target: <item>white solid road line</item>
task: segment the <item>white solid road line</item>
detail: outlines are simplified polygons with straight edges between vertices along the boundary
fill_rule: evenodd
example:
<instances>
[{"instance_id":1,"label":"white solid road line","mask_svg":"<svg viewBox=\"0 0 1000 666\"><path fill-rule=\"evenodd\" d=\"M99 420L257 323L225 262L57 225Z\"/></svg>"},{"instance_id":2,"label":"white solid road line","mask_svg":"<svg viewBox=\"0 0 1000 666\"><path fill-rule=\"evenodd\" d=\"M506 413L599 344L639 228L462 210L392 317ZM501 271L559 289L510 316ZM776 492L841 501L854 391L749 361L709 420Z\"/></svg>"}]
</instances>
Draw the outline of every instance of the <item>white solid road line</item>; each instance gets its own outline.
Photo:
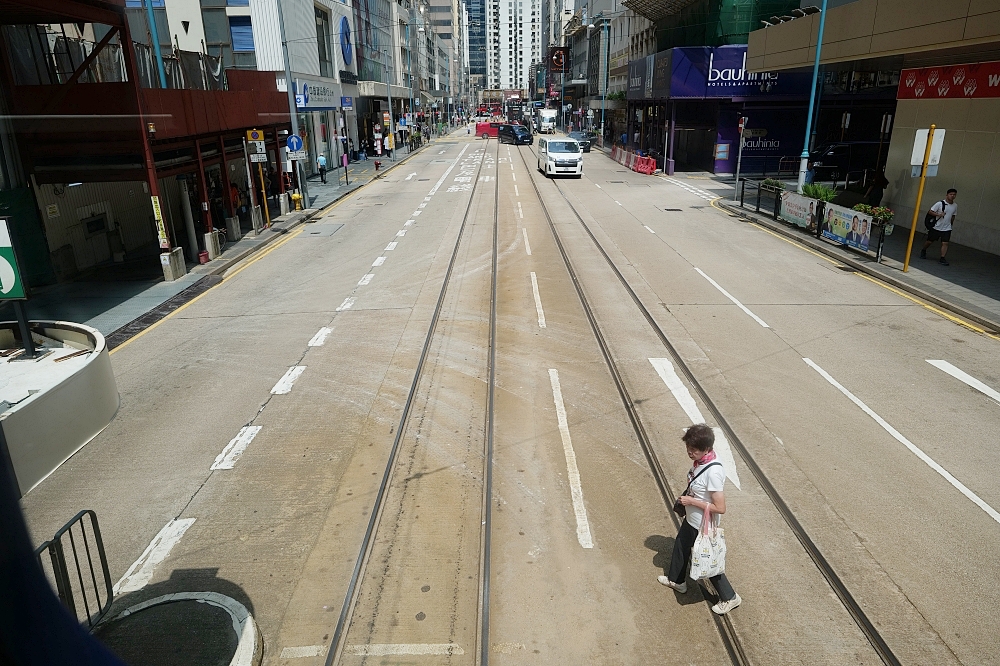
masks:
<instances>
[{"instance_id":1,"label":"white solid road line","mask_svg":"<svg viewBox=\"0 0 1000 666\"><path fill-rule=\"evenodd\" d=\"M280 657L282 659L299 658L319 656L325 656L328 648L326 645L316 645L312 646L286 647L281 650Z\"/></svg>"},{"instance_id":2,"label":"white solid road line","mask_svg":"<svg viewBox=\"0 0 1000 666\"><path fill-rule=\"evenodd\" d=\"M327 338L332 331L332 329L327 327L323 327L308 341L308 346L322 346L325 342Z\"/></svg>"},{"instance_id":3,"label":"white solid road line","mask_svg":"<svg viewBox=\"0 0 1000 666\"><path fill-rule=\"evenodd\" d=\"M649 231L651 233L655 234L656 232L648 226L644 225L643 225L645 229Z\"/></svg>"},{"instance_id":4,"label":"white solid road line","mask_svg":"<svg viewBox=\"0 0 1000 666\"><path fill-rule=\"evenodd\" d=\"M288 394L291 390L295 380L301 375L307 366L291 366L271 390L271 394L278 395Z\"/></svg>"},{"instance_id":5,"label":"white solid road line","mask_svg":"<svg viewBox=\"0 0 1000 666\"><path fill-rule=\"evenodd\" d=\"M549 369L550 382L552 387L559 429L567 464L568 480L570 485L572 502L577 524L577 538L583 548L593 548L593 543L583 497L580 475L577 465L575 453L571 441L558 373L557 369Z\"/></svg>"},{"instance_id":6,"label":"white solid road line","mask_svg":"<svg viewBox=\"0 0 1000 666\"><path fill-rule=\"evenodd\" d=\"M464 650L458 644L383 644L349 645L345 647L344 653L349 655L374 656L419 655L465 655Z\"/></svg>"},{"instance_id":7,"label":"white solid road line","mask_svg":"<svg viewBox=\"0 0 1000 666\"><path fill-rule=\"evenodd\" d=\"M244 426L239 432L227 445L217 457L211 466L209 470L233 469L236 462L249 445L261 430L262 426Z\"/></svg>"},{"instance_id":8,"label":"white solid road line","mask_svg":"<svg viewBox=\"0 0 1000 666\"><path fill-rule=\"evenodd\" d=\"M535 272L531 272L530 276L538 321L538 326L541 328L546 328L545 318L539 293L536 276Z\"/></svg>"},{"instance_id":9,"label":"white solid road line","mask_svg":"<svg viewBox=\"0 0 1000 666\"><path fill-rule=\"evenodd\" d=\"M390 251L395 250L397 246L397 242L393 241L388 244L384 251Z\"/></svg>"},{"instance_id":10,"label":"white solid road line","mask_svg":"<svg viewBox=\"0 0 1000 666\"><path fill-rule=\"evenodd\" d=\"M338 312L346 310L352 308L355 302L356 298L354 297L347 297L344 301L336 310Z\"/></svg>"},{"instance_id":11,"label":"white solid road line","mask_svg":"<svg viewBox=\"0 0 1000 666\"><path fill-rule=\"evenodd\" d=\"M671 361L666 358L648 358L650 362L690 420L692 424L705 423L705 419L692 396L677 374ZM741 485L731 447L722 429L715 427L713 431L715 438L714 450L726 471L726 475L737 488L741 490Z\"/></svg>"},{"instance_id":12,"label":"white solid road line","mask_svg":"<svg viewBox=\"0 0 1000 666\"><path fill-rule=\"evenodd\" d=\"M173 519L160 530L137 560L130 567L125 574L113 587L114 596L140 590L149 582L156 568L169 554L171 550L195 521L195 518Z\"/></svg>"},{"instance_id":13,"label":"white solid road line","mask_svg":"<svg viewBox=\"0 0 1000 666\"><path fill-rule=\"evenodd\" d=\"M531 254L531 250L529 242L526 228L522 228L522 232L524 240L526 253L529 257Z\"/></svg>"},{"instance_id":14,"label":"white solid road line","mask_svg":"<svg viewBox=\"0 0 1000 666\"><path fill-rule=\"evenodd\" d=\"M838 382L828 373L808 358L802 358L804 362L817 371L820 375L872 418L895 439L902 444L921 460L943 477L960 492L978 506L997 522L1000 523L1000 514L993 508L910 441L847 389Z\"/></svg>"},{"instance_id":15,"label":"white solid road line","mask_svg":"<svg viewBox=\"0 0 1000 666\"><path fill-rule=\"evenodd\" d=\"M374 277L374 273L369 273L364 275L358 283L358 286L364 286L369 284Z\"/></svg>"},{"instance_id":16,"label":"white solid road line","mask_svg":"<svg viewBox=\"0 0 1000 666\"><path fill-rule=\"evenodd\" d=\"M447 169L428 194L430 196L434 195L458 163L458 162L464 154L469 146L467 143L460 152L454 163Z\"/></svg>"},{"instance_id":17,"label":"white solid road line","mask_svg":"<svg viewBox=\"0 0 1000 666\"><path fill-rule=\"evenodd\" d=\"M942 360L927 360L927 362L987 396L1000 404L1000 393L981 381L966 373L950 363Z\"/></svg>"},{"instance_id":18,"label":"white solid road line","mask_svg":"<svg viewBox=\"0 0 1000 666\"><path fill-rule=\"evenodd\" d=\"M741 303L720 285L710 277L705 274L701 269L695 267L695 270L713 285L718 290L743 311L764 328L770 328L768 324Z\"/></svg>"}]
</instances>

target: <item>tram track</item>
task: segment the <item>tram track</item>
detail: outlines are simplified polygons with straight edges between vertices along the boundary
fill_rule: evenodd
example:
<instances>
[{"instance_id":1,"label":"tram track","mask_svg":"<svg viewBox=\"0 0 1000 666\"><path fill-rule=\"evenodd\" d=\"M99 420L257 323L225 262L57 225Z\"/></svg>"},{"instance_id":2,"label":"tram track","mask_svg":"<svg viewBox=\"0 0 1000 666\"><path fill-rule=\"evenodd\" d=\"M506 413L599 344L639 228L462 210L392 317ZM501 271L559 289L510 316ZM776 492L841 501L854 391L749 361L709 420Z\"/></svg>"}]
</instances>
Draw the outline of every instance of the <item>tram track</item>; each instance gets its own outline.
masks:
<instances>
[{"instance_id":1,"label":"tram track","mask_svg":"<svg viewBox=\"0 0 1000 666\"><path fill-rule=\"evenodd\" d=\"M897 666L901 663L857 601L751 454L714 401L624 276L558 182L552 181L553 186L563 199L663 346L725 434L794 535L885 666ZM674 527L679 527L679 519L671 509L676 498L628 389L622 373L614 357L538 186L537 178L522 151L518 150L548 225L629 419ZM718 616L712 613L713 620L732 663L738 666L752 664L728 615Z\"/></svg>"},{"instance_id":2,"label":"tram track","mask_svg":"<svg viewBox=\"0 0 1000 666\"><path fill-rule=\"evenodd\" d=\"M347 589L343 606L327 652L326 666L340 663L344 654L347 636L359 598L361 586L378 534L381 521L386 510L387 499L399 463L403 439L411 420L413 407L442 315L456 265L473 209L480 183L490 181L481 179L489 148L487 143L480 160L460 226L406 397L359 552ZM489 337L487 353L487 393L484 426L481 517L478 592L476 602L478 615L475 663L487 665L489 653L489 599L492 511L491 497L493 478L494 422L496 347L496 312L499 230L499 179L494 176L489 321ZM499 164L499 146L498 142L494 165Z\"/></svg>"}]
</instances>

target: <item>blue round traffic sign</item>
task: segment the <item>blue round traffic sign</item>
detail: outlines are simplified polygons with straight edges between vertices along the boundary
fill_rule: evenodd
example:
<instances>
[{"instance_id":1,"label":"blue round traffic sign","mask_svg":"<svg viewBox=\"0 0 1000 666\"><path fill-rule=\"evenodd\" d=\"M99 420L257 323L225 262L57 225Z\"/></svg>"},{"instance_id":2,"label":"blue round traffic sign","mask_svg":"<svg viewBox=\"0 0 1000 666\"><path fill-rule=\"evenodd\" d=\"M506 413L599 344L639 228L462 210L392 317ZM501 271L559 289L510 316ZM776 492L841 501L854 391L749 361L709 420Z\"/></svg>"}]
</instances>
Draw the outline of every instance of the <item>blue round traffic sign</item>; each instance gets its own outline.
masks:
<instances>
[{"instance_id":1,"label":"blue round traffic sign","mask_svg":"<svg viewBox=\"0 0 1000 666\"><path fill-rule=\"evenodd\" d=\"M286 144L288 149L294 152L301 151L303 147L302 139L298 135L290 134L287 139Z\"/></svg>"}]
</instances>

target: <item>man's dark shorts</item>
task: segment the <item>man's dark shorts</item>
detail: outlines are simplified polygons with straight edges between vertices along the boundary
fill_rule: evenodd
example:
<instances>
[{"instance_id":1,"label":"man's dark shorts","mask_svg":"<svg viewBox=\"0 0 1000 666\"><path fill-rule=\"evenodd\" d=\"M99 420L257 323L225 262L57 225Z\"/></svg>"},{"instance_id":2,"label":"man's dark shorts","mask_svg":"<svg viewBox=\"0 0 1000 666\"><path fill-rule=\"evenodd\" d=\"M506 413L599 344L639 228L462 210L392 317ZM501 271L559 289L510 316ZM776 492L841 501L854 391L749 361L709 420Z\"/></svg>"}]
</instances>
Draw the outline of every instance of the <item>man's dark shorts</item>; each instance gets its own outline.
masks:
<instances>
[{"instance_id":1,"label":"man's dark shorts","mask_svg":"<svg viewBox=\"0 0 1000 666\"><path fill-rule=\"evenodd\" d=\"M951 230L943 231L939 231L935 229L928 230L927 240L932 242L935 241L950 242Z\"/></svg>"}]
</instances>

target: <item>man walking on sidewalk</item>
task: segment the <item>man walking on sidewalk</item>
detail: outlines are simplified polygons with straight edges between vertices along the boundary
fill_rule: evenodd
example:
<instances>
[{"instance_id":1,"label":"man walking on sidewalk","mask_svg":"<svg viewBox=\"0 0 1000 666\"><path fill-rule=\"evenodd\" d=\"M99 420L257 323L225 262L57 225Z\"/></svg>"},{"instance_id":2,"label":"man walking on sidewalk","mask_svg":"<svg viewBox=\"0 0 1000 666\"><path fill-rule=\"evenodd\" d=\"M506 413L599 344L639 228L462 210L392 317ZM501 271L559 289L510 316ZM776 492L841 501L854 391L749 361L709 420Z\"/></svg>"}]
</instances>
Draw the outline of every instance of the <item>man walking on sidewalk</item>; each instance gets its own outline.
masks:
<instances>
[{"instance_id":1,"label":"man walking on sidewalk","mask_svg":"<svg viewBox=\"0 0 1000 666\"><path fill-rule=\"evenodd\" d=\"M934 204L930 209L927 215L928 218L932 216L937 218L936 224L928 230L927 239L920 253L921 258L927 259L927 250L934 241L941 240L941 246L939 263L945 266L949 265L946 256L952 230L958 207L955 201L957 190L953 188L947 191L945 199Z\"/></svg>"},{"instance_id":2,"label":"man walking on sidewalk","mask_svg":"<svg viewBox=\"0 0 1000 666\"><path fill-rule=\"evenodd\" d=\"M324 154L320 154L317 160L317 164L319 171L322 184L327 184L326 176L327 168L327 162L326 158Z\"/></svg>"}]
</instances>

